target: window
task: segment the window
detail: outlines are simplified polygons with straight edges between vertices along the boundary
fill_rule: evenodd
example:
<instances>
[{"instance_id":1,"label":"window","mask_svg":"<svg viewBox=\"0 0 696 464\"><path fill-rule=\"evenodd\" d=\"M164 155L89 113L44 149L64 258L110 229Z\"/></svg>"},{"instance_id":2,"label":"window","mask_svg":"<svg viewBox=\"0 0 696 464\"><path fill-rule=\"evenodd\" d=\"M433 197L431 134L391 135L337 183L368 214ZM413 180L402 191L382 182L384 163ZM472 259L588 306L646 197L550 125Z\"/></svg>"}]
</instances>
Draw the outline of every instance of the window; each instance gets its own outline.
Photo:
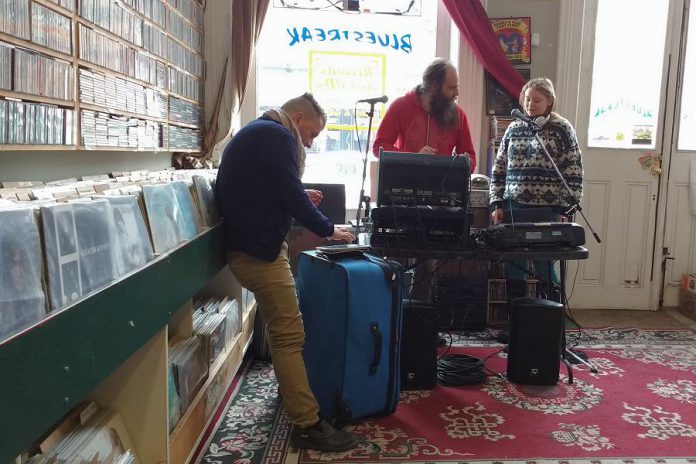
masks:
<instances>
[{"instance_id":1,"label":"window","mask_svg":"<svg viewBox=\"0 0 696 464\"><path fill-rule=\"evenodd\" d=\"M659 109L667 18L669 0L599 0L595 37L595 46L588 141L590 147L632 148L654 148Z\"/></svg>"},{"instance_id":2,"label":"window","mask_svg":"<svg viewBox=\"0 0 696 464\"><path fill-rule=\"evenodd\" d=\"M391 15L365 11L366 1L361 2L361 11L341 11L337 6L340 2L315 0L307 5L326 5L326 8L285 8L275 2L269 7L257 50L257 108L259 115L270 107L279 106L292 97L311 91L328 114L327 128L315 139L312 149L308 150L304 182L346 183L347 209L357 208L362 181L363 159L365 155L369 119L366 114L369 105L355 102L362 99L387 95L391 100L403 94L420 82L423 69L434 59L438 2L428 0L417 2L393 0L379 4L380 8L392 7ZM387 104L376 104L369 142L374 141L376 131ZM365 182L365 191L369 192L370 178ZM407 14L397 14L410 6ZM368 161L374 159L370 151Z\"/></svg>"},{"instance_id":3,"label":"window","mask_svg":"<svg viewBox=\"0 0 696 464\"><path fill-rule=\"evenodd\" d=\"M680 114L678 146L678 150L696 150L696 8L689 8L689 32L687 42L685 57L685 65L682 89L682 96Z\"/></svg>"}]
</instances>

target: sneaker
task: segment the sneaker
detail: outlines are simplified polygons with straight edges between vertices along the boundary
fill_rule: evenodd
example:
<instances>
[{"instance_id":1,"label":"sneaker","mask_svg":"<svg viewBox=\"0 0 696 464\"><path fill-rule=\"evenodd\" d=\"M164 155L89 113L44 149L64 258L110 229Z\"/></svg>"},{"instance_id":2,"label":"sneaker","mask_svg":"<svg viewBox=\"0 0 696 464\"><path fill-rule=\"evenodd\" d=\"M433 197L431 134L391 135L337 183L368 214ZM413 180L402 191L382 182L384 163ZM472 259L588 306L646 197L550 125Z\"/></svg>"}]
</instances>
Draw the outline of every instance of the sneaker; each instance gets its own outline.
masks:
<instances>
[{"instance_id":1,"label":"sneaker","mask_svg":"<svg viewBox=\"0 0 696 464\"><path fill-rule=\"evenodd\" d=\"M339 430L333 427L323 419L320 422L313 426L305 428L294 427L290 435L290 445L299 449L310 449L323 452L331 452L346 451L355 447L359 440L358 436L350 432Z\"/></svg>"}]
</instances>

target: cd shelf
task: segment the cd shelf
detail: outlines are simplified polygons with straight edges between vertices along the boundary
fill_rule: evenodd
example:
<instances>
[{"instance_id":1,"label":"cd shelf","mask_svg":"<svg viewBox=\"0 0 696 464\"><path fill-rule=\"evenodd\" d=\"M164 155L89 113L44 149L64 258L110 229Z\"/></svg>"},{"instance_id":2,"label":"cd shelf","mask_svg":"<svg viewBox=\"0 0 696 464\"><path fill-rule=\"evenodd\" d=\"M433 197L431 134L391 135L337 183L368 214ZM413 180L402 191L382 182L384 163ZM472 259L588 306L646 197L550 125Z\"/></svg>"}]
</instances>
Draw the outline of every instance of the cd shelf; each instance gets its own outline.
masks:
<instances>
[{"instance_id":1,"label":"cd shelf","mask_svg":"<svg viewBox=\"0 0 696 464\"><path fill-rule=\"evenodd\" d=\"M132 151L165 151L194 153L200 151L203 138L204 111L202 103L205 66L202 54L204 36L202 29L203 7L196 0L0 0L0 5L9 12L0 22L0 101L5 101L5 113L0 116L0 150L55 150L98 149ZM38 143L52 136L42 133L44 125L50 130L52 122L43 120L43 114L55 112L54 108L73 110L75 119L63 121L63 143ZM137 137L121 136L118 143L96 144L96 133L122 132L129 125L147 125L146 145L132 145ZM22 101L32 112L32 122L25 121L24 126L39 132L22 138L17 133L8 138L8 124L23 116L20 111L10 115L7 108L15 108L14 101ZM113 116L110 120L115 126L102 129L83 124L82 117L94 113ZM150 134L155 123L159 135ZM106 119L97 117L96 124Z\"/></svg>"}]
</instances>

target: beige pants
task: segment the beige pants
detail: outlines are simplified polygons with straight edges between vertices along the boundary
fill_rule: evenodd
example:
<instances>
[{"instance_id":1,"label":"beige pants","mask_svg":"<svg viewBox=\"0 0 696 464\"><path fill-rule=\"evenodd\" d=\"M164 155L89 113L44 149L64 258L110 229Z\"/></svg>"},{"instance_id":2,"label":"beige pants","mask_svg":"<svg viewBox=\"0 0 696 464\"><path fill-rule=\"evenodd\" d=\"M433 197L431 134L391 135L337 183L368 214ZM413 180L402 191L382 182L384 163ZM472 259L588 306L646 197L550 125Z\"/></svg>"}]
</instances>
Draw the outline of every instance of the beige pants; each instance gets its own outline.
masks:
<instances>
[{"instance_id":1,"label":"beige pants","mask_svg":"<svg viewBox=\"0 0 696 464\"><path fill-rule=\"evenodd\" d=\"M304 327L298 304L295 287L295 282L290 269L288 258L288 244L284 242L279 255L274 262L263 261L241 252L230 252L227 257L229 266L241 285L253 292L258 304L258 309L267 325L273 364L289 422L300 427L307 427L317 422L319 407L315 397L310 388L302 355L304 343Z\"/></svg>"}]
</instances>

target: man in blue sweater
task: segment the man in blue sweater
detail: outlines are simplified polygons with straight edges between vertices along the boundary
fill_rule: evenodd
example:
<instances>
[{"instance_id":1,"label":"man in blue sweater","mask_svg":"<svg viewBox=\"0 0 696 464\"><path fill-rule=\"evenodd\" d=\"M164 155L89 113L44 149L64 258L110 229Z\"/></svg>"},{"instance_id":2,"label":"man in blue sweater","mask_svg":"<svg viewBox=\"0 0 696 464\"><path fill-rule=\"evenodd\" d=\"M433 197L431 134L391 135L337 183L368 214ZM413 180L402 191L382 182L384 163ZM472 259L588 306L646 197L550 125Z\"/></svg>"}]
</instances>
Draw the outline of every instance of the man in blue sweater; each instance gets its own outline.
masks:
<instances>
[{"instance_id":1,"label":"man in blue sweater","mask_svg":"<svg viewBox=\"0 0 696 464\"><path fill-rule=\"evenodd\" d=\"M312 95L307 93L285 103L280 109L272 109L240 130L232 139L223 152L216 183L216 198L224 220L225 245L229 267L242 285L254 293L263 318L267 324L274 368L289 420L294 426L290 439L294 447L330 452L351 449L357 442L357 435L334 428L318 416L319 406L310 388L303 359L304 329L288 259L288 244L285 240L293 217L317 235L331 239L352 242L355 238L349 231L334 227L333 223L319 212L315 205L321 200L316 192L305 192L301 179L305 157L304 147L309 148L326 123L326 115Z\"/></svg>"}]
</instances>

